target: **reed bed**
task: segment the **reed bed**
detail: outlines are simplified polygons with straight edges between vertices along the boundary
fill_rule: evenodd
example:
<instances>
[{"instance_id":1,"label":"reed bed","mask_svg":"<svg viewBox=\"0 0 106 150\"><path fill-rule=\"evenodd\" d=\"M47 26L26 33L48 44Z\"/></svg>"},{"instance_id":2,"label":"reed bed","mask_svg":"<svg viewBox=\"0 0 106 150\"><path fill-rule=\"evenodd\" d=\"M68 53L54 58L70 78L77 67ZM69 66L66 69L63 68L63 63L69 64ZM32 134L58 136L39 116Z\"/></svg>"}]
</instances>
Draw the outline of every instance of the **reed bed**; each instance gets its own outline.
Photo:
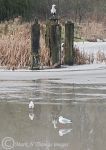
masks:
<instances>
[{"instance_id":1,"label":"reed bed","mask_svg":"<svg viewBox=\"0 0 106 150\"><path fill-rule=\"evenodd\" d=\"M8 68L12 66L13 67L20 68L25 66L29 66L30 65L30 61L31 45L31 35L30 33L31 25L28 23L19 24L15 22L7 22L5 23L0 25L0 66L7 66Z\"/></svg>"},{"instance_id":2,"label":"reed bed","mask_svg":"<svg viewBox=\"0 0 106 150\"><path fill-rule=\"evenodd\" d=\"M23 23L21 24L19 20L14 20L16 21L11 21L3 23L0 24L0 66L7 66L8 69L12 67L18 68L29 67L31 63L31 23ZM50 62L49 51L46 47L45 42L45 31L46 29L44 24L42 22L41 24L41 28L40 45L40 54L39 54L41 59L39 60L41 60L40 64L44 66L45 65L49 65Z\"/></svg>"}]
</instances>

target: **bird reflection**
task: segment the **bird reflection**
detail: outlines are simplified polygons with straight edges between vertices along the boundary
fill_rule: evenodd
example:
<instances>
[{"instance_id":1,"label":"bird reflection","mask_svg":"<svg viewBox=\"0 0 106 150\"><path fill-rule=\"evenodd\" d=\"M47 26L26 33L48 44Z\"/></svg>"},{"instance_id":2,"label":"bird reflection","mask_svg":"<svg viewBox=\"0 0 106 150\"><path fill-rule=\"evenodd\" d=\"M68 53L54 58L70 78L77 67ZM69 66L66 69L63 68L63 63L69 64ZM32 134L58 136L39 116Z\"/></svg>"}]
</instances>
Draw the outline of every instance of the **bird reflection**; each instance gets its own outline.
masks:
<instances>
[{"instance_id":1,"label":"bird reflection","mask_svg":"<svg viewBox=\"0 0 106 150\"><path fill-rule=\"evenodd\" d=\"M67 134L71 132L73 130L71 129L60 129L59 132L59 136L62 136Z\"/></svg>"},{"instance_id":2,"label":"bird reflection","mask_svg":"<svg viewBox=\"0 0 106 150\"><path fill-rule=\"evenodd\" d=\"M54 126L55 130L57 127L57 119L53 119L55 120L52 120L52 122Z\"/></svg>"},{"instance_id":3,"label":"bird reflection","mask_svg":"<svg viewBox=\"0 0 106 150\"><path fill-rule=\"evenodd\" d=\"M30 115L29 116L30 120L34 120L34 116L35 116L33 112L28 114Z\"/></svg>"}]
</instances>

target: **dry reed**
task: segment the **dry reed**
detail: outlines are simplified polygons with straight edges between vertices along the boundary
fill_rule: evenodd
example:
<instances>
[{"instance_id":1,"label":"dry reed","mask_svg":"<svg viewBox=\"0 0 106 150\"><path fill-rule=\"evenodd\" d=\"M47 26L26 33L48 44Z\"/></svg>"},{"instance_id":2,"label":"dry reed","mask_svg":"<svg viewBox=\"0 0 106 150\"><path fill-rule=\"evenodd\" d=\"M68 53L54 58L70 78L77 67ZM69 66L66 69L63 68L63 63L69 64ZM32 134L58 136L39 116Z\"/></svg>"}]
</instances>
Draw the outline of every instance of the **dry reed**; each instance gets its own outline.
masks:
<instances>
[{"instance_id":1,"label":"dry reed","mask_svg":"<svg viewBox=\"0 0 106 150\"><path fill-rule=\"evenodd\" d=\"M8 69L11 66L13 66L17 68L19 67L20 68L25 66L29 66L30 65L30 61L31 43L31 37L30 30L31 25L28 23L19 24L16 22L14 22L10 21L0 25L0 65L3 66L8 66Z\"/></svg>"},{"instance_id":2,"label":"dry reed","mask_svg":"<svg viewBox=\"0 0 106 150\"><path fill-rule=\"evenodd\" d=\"M106 37L106 28L104 24L102 23L98 23L94 21L90 22L82 23L78 26L79 28L79 33L80 37L82 37L87 40L93 40L91 41L95 40L96 41L98 39L105 39Z\"/></svg>"}]
</instances>

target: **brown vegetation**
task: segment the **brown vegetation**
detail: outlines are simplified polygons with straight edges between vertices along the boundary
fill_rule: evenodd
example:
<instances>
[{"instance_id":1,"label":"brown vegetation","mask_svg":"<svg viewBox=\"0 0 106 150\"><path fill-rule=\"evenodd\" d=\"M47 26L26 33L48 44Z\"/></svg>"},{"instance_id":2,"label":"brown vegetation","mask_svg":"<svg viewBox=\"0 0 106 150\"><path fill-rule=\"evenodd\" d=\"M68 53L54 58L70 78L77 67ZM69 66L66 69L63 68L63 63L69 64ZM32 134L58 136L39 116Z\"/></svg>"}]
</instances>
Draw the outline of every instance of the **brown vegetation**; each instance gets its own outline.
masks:
<instances>
[{"instance_id":1,"label":"brown vegetation","mask_svg":"<svg viewBox=\"0 0 106 150\"><path fill-rule=\"evenodd\" d=\"M3 23L0 24L0 66L7 66L8 68L13 67L18 68L22 68L28 66L30 66L31 56L31 23L22 23L18 20L13 21L15 22L11 21ZM41 63L40 61L41 66L45 66L49 65L50 61L49 52L45 45L45 26L42 22L41 24L41 28L40 47L40 51ZM82 64L93 63L94 59L94 55L92 54L90 55L84 52L81 52L77 49L75 49L75 63L78 64ZM84 38L84 35L87 35L86 39L87 38L91 36L90 33L94 33L99 35L99 31L102 33L102 25L98 24L97 28L95 23L94 26L92 22L91 24L89 24L89 26L88 30L86 25L81 32L81 34ZM106 61L106 57L104 53L98 52L96 58L96 60L101 62ZM99 27L101 29L99 30L98 29ZM92 26L91 25L92 24Z\"/></svg>"},{"instance_id":2,"label":"brown vegetation","mask_svg":"<svg viewBox=\"0 0 106 150\"><path fill-rule=\"evenodd\" d=\"M0 25L0 65L3 66L11 66L18 67L29 66L30 62L31 43L30 39L30 24L24 23L26 24L19 24L16 22L10 22L12 21L1 24Z\"/></svg>"},{"instance_id":3,"label":"brown vegetation","mask_svg":"<svg viewBox=\"0 0 106 150\"><path fill-rule=\"evenodd\" d=\"M11 21L3 23L0 24L0 66L6 66L9 68L14 66L16 68L22 68L28 66L30 66L31 60L31 23L23 23L21 24L19 20L18 22L16 18L15 21ZM45 26L42 22L41 24L41 30L40 45L40 49L41 65L48 65L50 61L49 58L49 52L45 45Z\"/></svg>"},{"instance_id":4,"label":"brown vegetation","mask_svg":"<svg viewBox=\"0 0 106 150\"><path fill-rule=\"evenodd\" d=\"M98 23L94 21L90 22L82 23L79 25L78 24L78 28L79 36L84 38L85 40L92 41L97 41L97 39L105 39L106 37L106 29L105 24L101 23Z\"/></svg>"},{"instance_id":5,"label":"brown vegetation","mask_svg":"<svg viewBox=\"0 0 106 150\"><path fill-rule=\"evenodd\" d=\"M82 51L81 51L77 48L74 49L75 55L74 63L78 65L85 64L101 63L105 63L106 65L106 54L104 52L98 51L95 56L93 53L90 54L86 52Z\"/></svg>"}]
</instances>

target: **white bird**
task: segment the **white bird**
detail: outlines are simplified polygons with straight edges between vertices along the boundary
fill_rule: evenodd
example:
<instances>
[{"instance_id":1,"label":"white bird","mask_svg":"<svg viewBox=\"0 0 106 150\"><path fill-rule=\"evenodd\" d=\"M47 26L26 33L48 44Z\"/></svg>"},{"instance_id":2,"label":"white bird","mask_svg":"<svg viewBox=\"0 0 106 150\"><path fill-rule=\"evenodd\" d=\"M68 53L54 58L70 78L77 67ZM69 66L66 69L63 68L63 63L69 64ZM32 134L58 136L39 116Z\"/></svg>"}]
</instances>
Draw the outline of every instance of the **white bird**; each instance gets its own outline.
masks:
<instances>
[{"instance_id":1,"label":"white bird","mask_svg":"<svg viewBox=\"0 0 106 150\"><path fill-rule=\"evenodd\" d=\"M59 123L65 124L72 123L72 121L66 118L63 118L63 116L60 116L59 119Z\"/></svg>"},{"instance_id":2,"label":"white bird","mask_svg":"<svg viewBox=\"0 0 106 150\"><path fill-rule=\"evenodd\" d=\"M51 13L53 16L56 15L56 10L55 6L57 5L53 4L52 6Z\"/></svg>"},{"instance_id":3,"label":"white bird","mask_svg":"<svg viewBox=\"0 0 106 150\"><path fill-rule=\"evenodd\" d=\"M34 105L33 101L30 101L29 105L29 109L34 109Z\"/></svg>"},{"instance_id":4,"label":"white bird","mask_svg":"<svg viewBox=\"0 0 106 150\"><path fill-rule=\"evenodd\" d=\"M61 50L63 53L64 49L64 43L61 43Z\"/></svg>"},{"instance_id":5,"label":"white bird","mask_svg":"<svg viewBox=\"0 0 106 150\"><path fill-rule=\"evenodd\" d=\"M59 132L59 136L62 136L71 132L73 130L71 129L60 129Z\"/></svg>"},{"instance_id":6,"label":"white bird","mask_svg":"<svg viewBox=\"0 0 106 150\"><path fill-rule=\"evenodd\" d=\"M57 120L55 119L53 120L52 121L52 122L54 126L55 130L57 128L56 124L57 126Z\"/></svg>"},{"instance_id":7,"label":"white bird","mask_svg":"<svg viewBox=\"0 0 106 150\"><path fill-rule=\"evenodd\" d=\"M29 117L32 121L34 118L34 113L29 113Z\"/></svg>"}]
</instances>

